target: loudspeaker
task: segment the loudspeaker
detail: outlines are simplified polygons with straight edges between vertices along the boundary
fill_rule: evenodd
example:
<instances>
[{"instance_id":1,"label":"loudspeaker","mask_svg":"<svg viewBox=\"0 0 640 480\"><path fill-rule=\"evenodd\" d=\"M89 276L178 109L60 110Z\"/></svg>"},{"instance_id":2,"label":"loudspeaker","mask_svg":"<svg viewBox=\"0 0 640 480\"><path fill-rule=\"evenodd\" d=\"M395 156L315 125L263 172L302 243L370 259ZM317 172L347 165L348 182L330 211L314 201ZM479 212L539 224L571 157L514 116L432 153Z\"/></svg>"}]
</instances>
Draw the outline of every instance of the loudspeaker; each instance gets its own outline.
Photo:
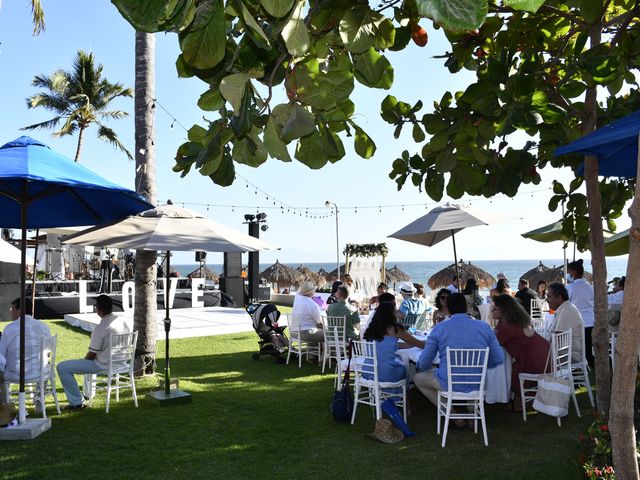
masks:
<instances>
[{"instance_id":1,"label":"loudspeaker","mask_svg":"<svg viewBox=\"0 0 640 480\"><path fill-rule=\"evenodd\" d=\"M223 270L224 276L229 277L240 277L242 272L242 254L234 252L235 253L231 253L227 252L229 253L224 253L224 266Z\"/></svg>"},{"instance_id":2,"label":"loudspeaker","mask_svg":"<svg viewBox=\"0 0 640 480\"><path fill-rule=\"evenodd\" d=\"M206 255L208 254L204 251L196 251L195 254L195 261L197 262L201 262L206 260Z\"/></svg>"},{"instance_id":3,"label":"loudspeaker","mask_svg":"<svg viewBox=\"0 0 640 480\"><path fill-rule=\"evenodd\" d=\"M244 279L241 277L221 277L219 285L221 291L225 292L227 295L231 296L236 304L236 306L241 307L245 306L244 283Z\"/></svg>"}]
</instances>

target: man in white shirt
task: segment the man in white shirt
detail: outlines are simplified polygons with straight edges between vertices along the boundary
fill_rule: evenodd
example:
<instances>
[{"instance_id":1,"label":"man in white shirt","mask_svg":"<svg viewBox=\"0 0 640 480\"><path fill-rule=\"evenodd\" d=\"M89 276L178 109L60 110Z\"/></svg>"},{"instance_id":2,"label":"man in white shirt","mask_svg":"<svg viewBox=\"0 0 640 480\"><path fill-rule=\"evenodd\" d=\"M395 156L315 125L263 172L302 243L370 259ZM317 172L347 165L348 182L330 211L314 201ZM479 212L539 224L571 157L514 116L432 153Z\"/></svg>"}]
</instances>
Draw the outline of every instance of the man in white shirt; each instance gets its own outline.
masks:
<instances>
[{"instance_id":1,"label":"man in white shirt","mask_svg":"<svg viewBox=\"0 0 640 480\"><path fill-rule=\"evenodd\" d=\"M0 403L6 399L6 393L4 389L4 381L19 383L20 353L20 327L21 299L17 298L10 303L10 315L13 321L6 326L0 339ZM49 328L46 324L35 319L30 315L25 315L25 379L29 380L38 376L40 368L38 363L41 346L41 340L51 336Z\"/></svg>"},{"instance_id":2,"label":"man in white shirt","mask_svg":"<svg viewBox=\"0 0 640 480\"><path fill-rule=\"evenodd\" d=\"M608 305L622 305L624 298L624 286L626 278L627 277L623 276L619 278L614 282L613 293L608 295Z\"/></svg>"},{"instance_id":3,"label":"man in white shirt","mask_svg":"<svg viewBox=\"0 0 640 480\"><path fill-rule=\"evenodd\" d=\"M131 332L131 328L124 317L115 316L112 312L113 305L111 298L106 295L100 295L96 300L96 313L101 317L101 321L92 332L88 351L84 359L68 360L59 363L57 367L58 374L69 403L64 409L69 411L82 410L86 408L74 374L94 374L108 369L109 351L109 341L110 335L127 333Z\"/></svg>"},{"instance_id":4,"label":"man in white shirt","mask_svg":"<svg viewBox=\"0 0 640 480\"><path fill-rule=\"evenodd\" d=\"M576 307L569 299L569 295L565 286L560 283L553 283L548 286L547 293L547 301L550 309L555 311L554 319L546 336L550 339L552 333L556 333L566 331L572 328L572 362L581 362L583 355L583 346L584 324L580 312Z\"/></svg>"},{"instance_id":5,"label":"man in white shirt","mask_svg":"<svg viewBox=\"0 0 640 480\"><path fill-rule=\"evenodd\" d=\"M294 298L292 313L292 322L298 322L300 326L301 336L302 340L309 342L318 343L324 341L324 335L322 329L322 324L321 311L319 306L313 299L316 289L315 284L306 280L300 286Z\"/></svg>"},{"instance_id":6,"label":"man in white shirt","mask_svg":"<svg viewBox=\"0 0 640 480\"><path fill-rule=\"evenodd\" d=\"M594 306L594 290L592 285L583 278L584 273L583 260L579 259L568 264L567 269L569 273L571 283L567 284L567 290L569 294L569 299L576 307L580 312L584 324L585 346L585 353L587 361L592 369L594 365L594 358L592 346L592 331L595 323Z\"/></svg>"},{"instance_id":7,"label":"man in white shirt","mask_svg":"<svg viewBox=\"0 0 640 480\"><path fill-rule=\"evenodd\" d=\"M448 286L446 288L452 293L458 293L458 279L457 275L453 275L452 279L452 283Z\"/></svg>"}]
</instances>

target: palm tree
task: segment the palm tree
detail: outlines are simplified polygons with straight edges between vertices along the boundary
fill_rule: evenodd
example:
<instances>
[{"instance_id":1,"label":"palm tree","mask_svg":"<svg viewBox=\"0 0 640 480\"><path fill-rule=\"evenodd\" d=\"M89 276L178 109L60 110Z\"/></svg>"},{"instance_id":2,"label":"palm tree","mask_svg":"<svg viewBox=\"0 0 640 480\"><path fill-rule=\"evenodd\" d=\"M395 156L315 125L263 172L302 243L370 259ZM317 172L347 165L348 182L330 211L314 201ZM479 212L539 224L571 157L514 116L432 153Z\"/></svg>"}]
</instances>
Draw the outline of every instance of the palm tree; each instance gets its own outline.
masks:
<instances>
[{"instance_id":1,"label":"palm tree","mask_svg":"<svg viewBox=\"0 0 640 480\"><path fill-rule=\"evenodd\" d=\"M110 143L125 153L129 159L133 159L132 155L120 141L114 131L102 122L107 119L118 119L128 116L126 112L119 110L109 110L109 104L118 97L132 97L133 93L130 88L126 88L120 83L112 83L102 77L103 65L95 65L93 54L79 50L74 60L72 72L68 72L61 69L48 76L40 75L34 77L32 85L45 90L26 99L28 108L43 107L56 115L49 120L24 127L23 130L31 130L39 128L56 128L60 122L64 122L58 131L54 131L53 136L72 135L78 131L78 140L75 161L79 161L85 131L92 123L98 126L98 137Z\"/></svg>"},{"instance_id":2,"label":"palm tree","mask_svg":"<svg viewBox=\"0 0 640 480\"><path fill-rule=\"evenodd\" d=\"M136 191L152 203L156 202L154 129L155 97L155 39L153 34L136 31L135 56L135 115ZM139 331L135 365L136 371L143 375L154 373L157 331L156 316L157 306L156 251L137 250L136 255L135 301L134 312L134 329Z\"/></svg>"}]
</instances>

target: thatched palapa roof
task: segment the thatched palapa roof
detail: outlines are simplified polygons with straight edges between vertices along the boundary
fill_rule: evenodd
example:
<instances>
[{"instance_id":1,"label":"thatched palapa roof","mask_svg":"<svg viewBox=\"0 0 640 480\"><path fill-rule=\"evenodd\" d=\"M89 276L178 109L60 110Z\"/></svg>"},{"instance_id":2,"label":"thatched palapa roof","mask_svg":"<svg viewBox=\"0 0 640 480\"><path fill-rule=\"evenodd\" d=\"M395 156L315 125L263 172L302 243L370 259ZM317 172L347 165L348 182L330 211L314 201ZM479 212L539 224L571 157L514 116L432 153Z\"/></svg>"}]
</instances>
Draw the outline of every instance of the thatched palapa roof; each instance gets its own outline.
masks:
<instances>
[{"instance_id":1,"label":"thatched palapa roof","mask_svg":"<svg viewBox=\"0 0 640 480\"><path fill-rule=\"evenodd\" d=\"M201 274L205 276L206 280L210 280L216 282L219 280L219 275L214 272L214 271L206 267L201 270L199 267L192 272L187 275L190 278L202 278Z\"/></svg>"},{"instance_id":2,"label":"thatched palapa roof","mask_svg":"<svg viewBox=\"0 0 640 480\"><path fill-rule=\"evenodd\" d=\"M490 288L496 281L494 277L484 270L470 263L466 263L461 259L458 266L459 281L462 289L469 278L474 278L480 288ZM450 285L453 277L456 273L456 268L455 264L451 264L433 275L427 282L429 287L433 290Z\"/></svg>"},{"instance_id":3,"label":"thatched palapa roof","mask_svg":"<svg viewBox=\"0 0 640 480\"><path fill-rule=\"evenodd\" d=\"M265 279L270 282L275 284L279 287L297 285L300 283L300 273L294 269L280 263L277 259L276 262L261 273L260 277Z\"/></svg>"},{"instance_id":4,"label":"thatched palapa roof","mask_svg":"<svg viewBox=\"0 0 640 480\"><path fill-rule=\"evenodd\" d=\"M300 273L301 277L301 281L310 281L319 287L325 285L326 281L325 277L311 270L303 265L301 265L294 270Z\"/></svg>"}]
</instances>

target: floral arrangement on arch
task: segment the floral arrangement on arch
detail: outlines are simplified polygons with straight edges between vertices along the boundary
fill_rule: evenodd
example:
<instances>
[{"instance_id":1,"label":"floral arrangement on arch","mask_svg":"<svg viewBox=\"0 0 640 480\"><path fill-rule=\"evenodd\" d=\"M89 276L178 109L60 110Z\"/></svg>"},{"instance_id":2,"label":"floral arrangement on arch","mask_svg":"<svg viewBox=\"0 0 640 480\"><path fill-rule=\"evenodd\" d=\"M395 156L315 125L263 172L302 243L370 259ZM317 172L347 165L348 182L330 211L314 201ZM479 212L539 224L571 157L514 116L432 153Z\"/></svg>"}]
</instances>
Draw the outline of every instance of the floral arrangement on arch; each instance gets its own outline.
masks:
<instances>
[{"instance_id":1,"label":"floral arrangement on arch","mask_svg":"<svg viewBox=\"0 0 640 480\"><path fill-rule=\"evenodd\" d=\"M347 244L343 252L345 255L352 256L366 257L383 256L387 256L388 252L388 249L385 243L380 243L378 244Z\"/></svg>"}]
</instances>

